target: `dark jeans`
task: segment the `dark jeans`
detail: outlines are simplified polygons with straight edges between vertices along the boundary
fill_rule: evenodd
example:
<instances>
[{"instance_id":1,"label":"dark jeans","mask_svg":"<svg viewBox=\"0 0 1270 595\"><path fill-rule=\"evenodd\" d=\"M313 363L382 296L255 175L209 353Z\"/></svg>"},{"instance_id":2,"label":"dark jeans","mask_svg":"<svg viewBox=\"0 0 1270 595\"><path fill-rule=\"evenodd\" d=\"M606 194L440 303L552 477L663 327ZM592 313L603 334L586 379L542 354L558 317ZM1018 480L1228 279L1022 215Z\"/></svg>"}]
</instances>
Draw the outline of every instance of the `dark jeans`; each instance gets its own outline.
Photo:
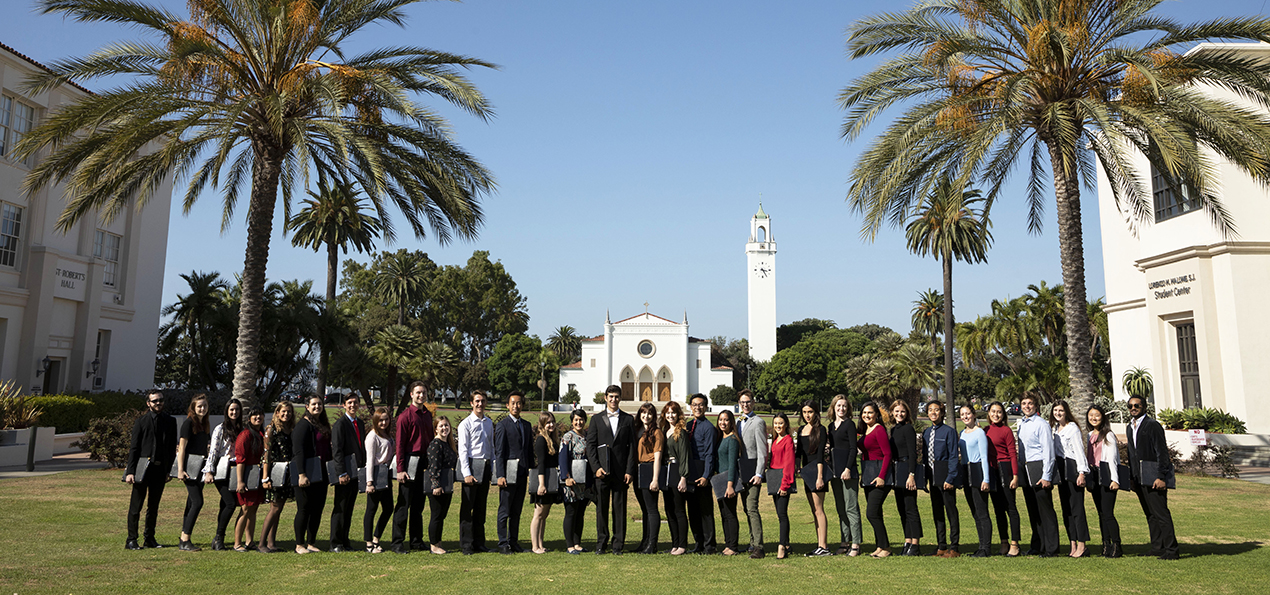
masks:
<instances>
[{"instance_id":1,"label":"dark jeans","mask_svg":"<svg viewBox=\"0 0 1270 595\"><path fill-rule=\"evenodd\" d=\"M686 493L678 491L676 484L663 491L667 522L670 533L672 548L686 548L687 543L688 521L685 507Z\"/></svg>"},{"instance_id":2,"label":"dark jeans","mask_svg":"<svg viewBox=\"0 0 1270 595\"><path fill-rule=\"evenodd\" d=\"M568 502L564 504L563 530L565 542L567 548L581 546L581 542L585 515L585 510L589 502L587 499L575 502Z\"/></svg>"},{"instance_id":3,"label":"dark jeans","mask_svg":"<svg viewBox=\"0 0 1270 595\"><path fill-rule=\"evenodd\" d=\"M519 533L521 515L523 510L527 484L526 480L499 488L499 502L497 513L496 527L500 546L517 546Z\"/></svg>"},{"instance_id":4,"label":"dark jeans","mask_svg":"<svg viewBox=\"0 0 1270 595\"><path fill-rule=\"evenodd\" d=\"M779 545L789 548L789 543L790 523L788 515L788 510L790 495L785 495L773 494L773 500L778 518L780 540Z\"/></svg>"},{"instance_id":5,"label":"dark jeans","mask_svg":"<svg viewBox=\"0 0 1270 595\"><path fill-rule=\"evenodd\" d=\"M220 498L215 536L219 540L223 541L228 527L233 518L233 514L239 507L236 495L228 490L228 484L227 480L216 480L213 484L219 493Z\"/></svg>"},{"instance_id":6,"label":"dark jeans","mask_svg":"<svg viewBox=\"0 0 1270 595\"><path fill-rule=\"evenodd\" d=\"M694 491L687 494L687 510L690 529L697 549L705 548L714 549L716 545L714 513L714 500L712 487L708 484L704 487L697 486Z\"/></svg>"},{"instance_id":7,"label":"dark jeans","mask_svg":"<svg viewBox=\"0 0 1270 595\"><path fill-rule=\"evenodd\" d=\"M183 520L182 531L192 537L193 529L204 504L203 492L204 486L203 482L195 480L186 480L185 485L187 492L187 500Z\"/></svg>"},{"instance_id":8,"label":"dark jeans","mask_svg":"<svg viewBox=\"0 0 1270 595\"><path fill-rule=\"evenodd\" d=\"M869 485L864 488L866 500L866 517L874 531L876 547L889 550L890 546L889 538L884 521L882 507L890 489L886 486L880 487Z\"/></svg>"},{"instance_id":9,"label":"dark jeans","mask_svg":"<svg viewBox=\"0 0 1270 595\"><path fill-rule=\"evenodd\" d=\"M438 495L428 494L430 513L428 526L429 542L433 545L439 546L442 538L444 522L447 516L452 500L453 492Z\"/></svg>"},{"instance_id":10,"label":"dark jeans","mask_svg":"<svg viewBox=\"0 0 1270 595\"><path fill-rule=\"evenodd\" d=\"M964 488L965 497L975 523L979 543L978 550L990 551L992 537L992 527L990 515L988 508L988 492L980 491L979 485Z\"/></svg>"},{"instance_id":11,"label":"dark jeans","mask_svg":"<svg viewBox=\"0 0 1270 595\"><path fill-rule=\"evenodd\" d=\"M1057 520L1053 506L1052 493L1052 488L1043 488L1038 485L1029 485L1024 488L1025 501L1029 516L1032 533L1030 549L1041 554L1055 555L1058 550L1058 535Z\"/></svg>"},{"instance_id":12,"label":"dark jeans","mask_svg":"<svg viewBox=\"0 0 1270 595\"><path fill-rule=\"evenodd\" d=\"M1176 540L1174 527L1167 501L1167 490L1146 489L1135 484L1134 489L1144 513L1147 517L1151 546L1150 552L1161 555L1174 556L1178 555L1178 544Z\"/></svg>"},{"instance_id":13,"label":"dark jeans","mask_svg":"<svg viewBox=\"0 0 1270 595\"><path fill-rule=\"evenodd\" d=\"M1098 485L1089 490L1098 514L1101 535L1104 543L1121 543L1120 527L1115 515L1115 508L1117 492Z\"/></svg>"},{"instance_id":14,"label":"dark jeans","mask_svg":"<svg viewBox=\"0 0 1270 595\"><path fill-rule=\"evenodd\" d=\"M737 513L737 505L738 497L718 499L724 542L724 547L734 551L738 551L738 541L739 525Z\"/></svg>"},{"instance_id":15,"label":"dark jeans","mask_svg":"<svg viewBox=\"0 0 1270 595\"><path fill-rule=\"evenodd\" d=\"M597 551L602 551L610 545L609 521L610 513L612 517L612 547L614 551L622 549L626 533L627 509L627 485L621 475L616 475L596 480L596 486L598 494L597 503Z\"/></svg>"},{"instance_id":16,"label":"dark jeans","mask_svg":"<svg viewBox=\"0 0 1270 595\"><path fill-rule=\"evenodd\" d=\"M159 507L165 485L166 474L157 469L151 475L163 477L145 482L132 483L131 496L127 518L127 540L134 541L138 539L138 527L140 519L141 509L144 503L146 510L144 535L147 540L154 539Z\"/></svg>"},{"instance_id":17,"label":"dark jeans","mask_svg":"<svg viewBox=\"0 0 1270 595\"><path fill-rule=\"evenodd\" d=\"M959 516L957 505L957 495L955 490L944 490L941 486L931 485L930 497L936 533L936 538L939 549L956 548L959 544L960 533Z\"/></svg>"},{"instance_id":18,"label":"dark jeans","mask_svg":"<svg viewBox=\"0 0 1270 595\"><path fill-rule=\"evenodd\" d=\"M1003 542L1010 540L1016 542L1021 541L1020 530L1020 520L1016 503L1016 490L1008 488L1009 482L1005 482L1001 488L994 492L990 492L990 496L996 517L996 522L1000 539Z\"/></svg>"},{"instance_id":19,"label":"dark jeans","mask_svg":"<svg viewBox=\"0 0 1270 595\"><path fill-rule=\"evenodd\" d=\"M896 506L901 522L905 539L920 539L923 535L923 530L917 503L917 491L898 487L894 489L896 500Z\"/></svg>"},{"instance_id":20,"label":"dark jeans","mask_svg":"<svg viewBox=\"0 0 1270 595\"><path fill-rule=\"evenodd\" d=\"M637 500L641 509L642 527L643 528L639 550L641 551L649 548L656 549L659 541L661 518L658 503L658 494L647 489L637 488L636 492Z\"/></svg>"},{"instance_id":21,"label":"dark jeans","mask_svg":"<svg viewBox=\"0 0 1270 595\"><path fill-rule=\"evenodd\" d=\"M378 540L382 535L392 516L393 504L393 498L391 488L387 488L368 493L366 510L363 516L363 529L364 541L371 542ZM376 513L378 509L379 513L378 523L376 521Z\"/></svg>"},{"instance_id":22,"label":"dark jeans","mask_svg":"<svg viewBox=\"0 0 1270 595\"><path fill-rule=\"evenodd\" d=\"M329 484L319 480L313 480L307 488L295 487L294 492L297 510L294 522L295 541L297 545L316 545L318 531L327 496Z\"/></svg>"},{"instance_id":23,"label":"dark jeans","mask_svg":"<svg viewBox=\"0 0 1270 595\"><path fill-rule=\"evenodd\" d=\"M333 509L330 522L330 537L332 546L339 545L350 547L349 535L358 491L356 471L349 484L334 486L334 496Z\"/></svg>"},{"instance_id":24,"label":"dark jeans","mask_svg":"<svg viewBox=\"0 0 1270 595\"><path fill-rule=\"evenodd\" d=\"M463 484L460 505L460 547L462 551L467 552L485 549L485 525L487 513L487 503L489 491L489 483L477 481L471 484Z\"/></svg>"},{"instance_id":25,"label":"dark jeans","mask_svg":"<svg viewBox=\"0 0 1270 595\"><path fill-rule=\"evenodd\" d=\"M392 543L393 547L399 547L404 545L407 534L407 527L411 547L421 547L423 539L422 512L426 500L422 488L422 483L420 479L398 482L397 499L393 516L393 522Z\"/></svg>"},{"instance_id":26,"label":"dark jeans","mask_svg":"<svg viewBox=\"0 0 1270 595\"><path fill-rule=\"evenodd\" d=\"M1058 488L1064 524L1069 541L1086 542L1090 539L1084 504L1085 487L1078 486L1072 482L1060 482Z\"/></svg>"}]
</instances>

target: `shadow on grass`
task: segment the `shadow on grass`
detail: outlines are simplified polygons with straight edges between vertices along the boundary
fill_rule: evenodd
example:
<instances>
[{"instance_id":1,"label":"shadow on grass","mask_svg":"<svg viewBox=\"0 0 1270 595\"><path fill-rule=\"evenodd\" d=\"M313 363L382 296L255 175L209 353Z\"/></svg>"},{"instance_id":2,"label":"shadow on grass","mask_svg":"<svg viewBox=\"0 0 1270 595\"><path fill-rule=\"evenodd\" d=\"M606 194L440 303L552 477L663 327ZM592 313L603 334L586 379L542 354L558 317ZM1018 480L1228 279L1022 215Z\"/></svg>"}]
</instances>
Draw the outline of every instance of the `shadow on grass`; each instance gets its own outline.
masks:
<instances>
[{"instance_id":1,"label":"shadow on grass","mask_svg":"<svg viewBox=\"0 0 1270 595\"><path fill-rule=\"evenodd\" d=\"M1255 541L1232 543L1179 544L1180 557L1225 556L1233 556L1247 553L1265 546L1265 542ZM1149 549L1149 543L1139 545L1124 547L1125 557L1132 557L1146 554Z\"/></svg>"}]
</instances>

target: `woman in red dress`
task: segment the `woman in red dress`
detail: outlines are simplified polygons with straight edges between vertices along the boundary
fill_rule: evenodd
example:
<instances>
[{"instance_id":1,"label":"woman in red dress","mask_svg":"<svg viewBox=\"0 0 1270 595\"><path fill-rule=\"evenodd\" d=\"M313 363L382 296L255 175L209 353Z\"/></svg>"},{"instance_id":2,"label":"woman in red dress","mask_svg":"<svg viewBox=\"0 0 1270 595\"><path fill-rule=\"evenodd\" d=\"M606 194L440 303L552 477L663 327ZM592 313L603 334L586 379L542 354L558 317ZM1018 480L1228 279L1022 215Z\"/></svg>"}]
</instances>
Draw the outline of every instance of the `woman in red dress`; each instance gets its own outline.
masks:
<instances>
[{"instance_id":1,"label":"woman in red dress","mask_svg":"<svg viewBox=\"0 0 1270 595\"><path fill-rule=\"evenodd\" d=\"M247 489L247 480L250 468L260 464L264 451L262 428L263 414L259 408L251 408L247 414L248 426L239 433L235 443L237 483L237 499L243 510L235 526L235 540L234 551L245 552L257 544L252 543L254 532L257 508L264 502L265 492L263 488ZM242 542L245 534L248 543Z\"/></svg>"}]
</instances>

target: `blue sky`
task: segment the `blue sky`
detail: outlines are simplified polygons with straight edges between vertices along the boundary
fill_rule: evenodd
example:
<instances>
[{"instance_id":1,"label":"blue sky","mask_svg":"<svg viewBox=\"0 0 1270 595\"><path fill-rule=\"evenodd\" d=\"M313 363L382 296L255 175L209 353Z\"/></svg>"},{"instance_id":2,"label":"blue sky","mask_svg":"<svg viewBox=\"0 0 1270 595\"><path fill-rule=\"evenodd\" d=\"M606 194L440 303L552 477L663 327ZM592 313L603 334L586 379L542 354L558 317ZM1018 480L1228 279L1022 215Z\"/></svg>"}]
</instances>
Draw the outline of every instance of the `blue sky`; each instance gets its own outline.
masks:
<instances>
[{"instance_id":1,"label":"blue sky","mask_svg":"<svg viewBox=\"0 0 1270 595\"><path fill-rule=\"evenodd\" d=\"M474 250L487 250L509 270L528 299L531 332L545 338L559 325L572 325L583 334L599 334L607 309L615 320L642 312L646 300L652 312L677 320L687 311L694 336L744 337L747 331L744 242L761 198L777 242L777 320L782 323L809 317L836 320L841 327L870 322L908 331L911 304L921 289L941 287L939 263L908 254L900 231L888 230L870 244L859 239L860 221L844 203L848 174L870 136L849 144L839 136L838 92L880 59L847 60L844 31L855 19L885 8L903 8L909 3L725 1L633 2L469 0L463 3L432 2L411 6L406 29L377 28L355 39L354 48L412 44L478 57L501 66L470 75L495 106L497 116L486 123L433 102L448 117L459 142L494 171L499 189L483 203L488 217L478 240L442 245L401 234L393 248L421 249L440 264L462 264ZM993 212L995 242L986 264L954 267L954 297L959 321L987 312L991 300L1020 295L1031 282L1061 283L1057 235L1052 205L1042 235L1027 235L1021 176ZM219 232L220 196L208 192L188 216L174 208L163 287L165 305L186 289L179 273L215 270L230 278L242 265L246 226L241 218L223 235ZM10 0L0 27L1 41L42 62L85 54L113 40L137 38L137 32L108 25L85 25L35 13L29 0ZM326 270L323 255L292 247L277 223L270 256L269 279L312 279L320 292ZM1265 0L1195 2L1165 2L1159 12L1184 20L1264 13ZM1104 293L1095 196L1086 190L1083 201L1088 292L1091 299ZM185 1L164 0L158 3L184 15Z\"/></svg>"}]
</instances>

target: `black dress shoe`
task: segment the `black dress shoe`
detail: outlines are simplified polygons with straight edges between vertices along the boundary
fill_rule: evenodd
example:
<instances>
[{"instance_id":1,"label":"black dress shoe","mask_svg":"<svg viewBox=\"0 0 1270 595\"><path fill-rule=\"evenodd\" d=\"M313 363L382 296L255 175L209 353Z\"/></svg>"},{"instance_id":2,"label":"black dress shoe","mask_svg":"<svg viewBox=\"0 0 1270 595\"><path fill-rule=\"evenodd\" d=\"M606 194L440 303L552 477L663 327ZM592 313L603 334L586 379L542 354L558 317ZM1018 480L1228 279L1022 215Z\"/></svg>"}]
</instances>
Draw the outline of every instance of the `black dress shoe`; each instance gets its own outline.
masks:
<instances>
[{"instance_id":1,"label":"black dress shoe","mask_svg":"<svg viewBox=\"0 0 1270 595\"><path fill-rule=\"evenodd\" d=\"M391 549L394 553L401 554L409 554L410 550L403 545L394 545Z\"/></svg>"},{"instance_id":2,"label":"black dress shoe","mask_svg":"<svg viewBox=\"0 0 1270 595\"><path fill-rule=\"evenodd\" d=\"M145 548L152 548L157 549L167 547L164 545L159 543L153 538L147 538L144 543Z\"/></svg>"},{"instance_id":3,"label":"black dress shoe","mask_svg":"<svg viewBox=\"0 0 1270 595\"><path fill-rule=\"evenodd\" d=\"M476 553L490 553L492 550L487 547L483 546L478 547L472 549Z\"/></svg>"},{"instance_id":4,"label":"black dress shoe","mask_svg":"<svg viewBox=\"0 0 1270 595\"><path fill-rule=\"evenodd\" d=\"M498 550L500 554L506 555L510 555L514 553L512 549L508 546L499 546Z\"/></svg>"},{"instance_id":5,"label":"black dress shoe","mask_svg":"<svg viewBox=\"0 0 1270 595\"><path fill-rule=\"evenodd\" d=\"M695 554L699 555L705 552L705 548L699 545L698 546L686 552L688 554Z\"/></svg>"},{"instance_id":6,"label":"black dress shoe","mask_svg":"<svg viewBox=\"0 0 1270 595\"><path fill-rule=\"evenodd\" d=\"M180 541L179 546L179 550L182 551L197 552L202 550L193 544L189 541Z\"/></svg>"},{"instance_id":7,"label":"black dress shoe","mask_svg":"<svg viewBox=\"0 0 1270 595\"><path fill-rule=\"evenodd\" d=\"M1030 548L1021 554L1027 556L1037 556L1041 555L1041 551L1034 549Z\"/></svg>"},{"instance_id":8,"label":"black dress shoe","mask_svg":"<svg viewBox=\"0 0 1270 595\"><path fill-rule=\"evenodd\" d=\"M706 555L712 555L716 554L716 551L715 547L709 546L707 546L704 550L703 554Z\"/></svg>"},{"instance_id":9,"label":"black dress shoe","mask_svg":"<svg viewBox=\"0 0 1270 595\"><path fill-rule=\"evenodd\" d=\"M420 541L411 541L408 547L412 550L421 550L430 549L424 542Z\"/></svg>"},{"instance_id":10,"label":"black dress shoe","mask_svg":"<svg viewBox=\"0 0 1270 595\"><path fill-rule=\"evenodd\" d=\"M211 547L212 551L222 551L226 549L222 537L218 537L213 540Z\"/></svg>"},{"instance_id":11,"label":"black dress shoe","mask_svg":"<svg viewBox=\"0 0 1270 595\"><path fill-rule=\"evenodd\" d=\"M346 551L348 551L341 545L337 545L333 547L329 550L333 553L342 553Z\"/></svg>"},{"instance_id":12,"label":"black dress shoe","mask_svg":"<svg viewBox=\"0 0 1270 595\"><path fill-rule=\"evenodd\" d=\"M761 559L765 558L765 553L763 547L757 547L752 550L749 557L752 559Z\"/></svg>"},{"instance_id":13,"label":"black dress shoe","mask_svg":"<svg viewBox=\"0 0 1270 595\"><path fill-rule=\"evenodd\" d=\"M595 550L595 554L599 555L603 555L607 553L607 551L602 547L597 546Z\"/></svg>"},{"instance_id":14,"label":"black dress shoe","mask_svg":"<svg viewBox=\"0 0 1270 595\"><path fill-rule=\"evenodd\" d=\"M909 544L908 549L908 553L903 555L914 557L921 556L923 555L918 544Z\"/></svg>"},{"instance_id":15,"label":"black dress shoe","mask_svg":"<svg viewBox=\"0 0 1270 595\"><path fill-rule=\"evenodd\" d=\"M613 555L618 556L616 555L621 555L624 553L623 549L619 548L614 548L611 552Z\"/></svg>"},{"instance_id":16,"label":"black dress shoe","mask_svg":"<svg viewBox=\"0 0 1270 595\"><path fill-rule=\"evenodd\" d=\"M1057 557L1057 554L1053 553L1043 553L1039 554L1040 559L1041 558L1052 558Z\"/></svg>"},{"instance_id":17,"label":"black dress shoe","mask_svg":"<svg viewBox=\"0 0 1270 595\"><path fill-rule=\"evenodd\" d=\"M1107 557L1110 558L1121 558L1123 555L1123 551L1120 543L1116 542L1112 542L1110 545L1109 550Z\"/></svg>"},{"instance_id":18,"label":"black dress shoe","mask_svg":"<svg viewBox=\"0 0 1270 595\"><path fill-rule=\"evenodd\" d=\"M143 549L136 540L127 540L125 545L125 549L130 550L141 550Z\"/></svg>"},{"instance_id":19,"label":"black dress shoe","mask_svg":"<svg viewBox=\"0 0 1270 595\"><path fill-rule=\"evenodd\" d=\"M511 552L516 553L525 553L525 549L517 543L510 544Z\"/></svg>"},{"instance_id":20,"label":"black dress shoe","mask_svg":"<svg viewBox=\"0 0 1270 595\"><path fill-rule=\"evenodd\" d=\"M1180 558L1179 554L1175 553L1168 554L1161 554L1157 559L1164 560L1179 560Z\"/></svg>"},{"instance_id":21,"label":"black dress shoe","mask_svg":"<svg viewBox=\"0 0 1270 595\"><path fill-rule=\"evenodd\" d=\"M474 554L474 550L462 550L462 554L465 556L470 556Z\"/></svg>"},{"instance_id":22,"label":"black dress shoe","mask_svg":"<svg viewBox=\"0 0 1270 595\"><path fill-rule=\"evenodd\" d=\"M990 552L985 549L978 549L971 557L978 558L986 558L990 556Z\"/></svg>"}]
</instances>

